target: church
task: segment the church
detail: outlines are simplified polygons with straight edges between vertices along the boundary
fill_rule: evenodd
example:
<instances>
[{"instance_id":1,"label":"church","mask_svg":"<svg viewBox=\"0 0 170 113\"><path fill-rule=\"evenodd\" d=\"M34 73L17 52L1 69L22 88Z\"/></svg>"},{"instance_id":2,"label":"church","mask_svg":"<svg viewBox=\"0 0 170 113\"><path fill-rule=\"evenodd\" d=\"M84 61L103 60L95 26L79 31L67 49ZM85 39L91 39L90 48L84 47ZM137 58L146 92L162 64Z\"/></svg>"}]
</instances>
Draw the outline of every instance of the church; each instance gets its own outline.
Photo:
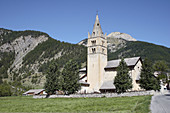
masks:
<instances>
[{"instance_id":1,"label":"church","mask_svg":"<svg viewBox=\"0 0 170 113\"><path fill-rule=\"evenodd\" d=\"M93 28L92 34L91 35L88 31L87 53L87 68L80 69L79 71L80 79L79 81L81 85L81 91L80 89L79 93L92 93L115 92L114 80L117 73L116 69L119 65L120 59L108 61L107 58L107 35L102 32L101 25L99 21L99 18L97 13L96 18ZM132 82L133 86L131 90L132 91L137 91L141 90L141 89L138 82L140 77L140 74L142 66L142 59L139 57L134 57L130 58L124 58L125 61L130 70L129 73L130 77L132 78Z\"/></svg>"}]
</instances>

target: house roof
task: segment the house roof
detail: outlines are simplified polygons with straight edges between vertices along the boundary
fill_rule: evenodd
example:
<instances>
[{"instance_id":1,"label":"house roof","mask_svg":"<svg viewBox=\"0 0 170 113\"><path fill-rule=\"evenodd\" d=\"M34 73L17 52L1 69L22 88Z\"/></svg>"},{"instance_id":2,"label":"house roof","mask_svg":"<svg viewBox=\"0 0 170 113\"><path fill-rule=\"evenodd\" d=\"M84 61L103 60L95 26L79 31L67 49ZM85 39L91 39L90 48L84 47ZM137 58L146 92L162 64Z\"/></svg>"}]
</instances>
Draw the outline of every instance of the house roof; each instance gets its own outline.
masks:
<instances>
[{"instance_id":1,"label":"house roof","mask_svg":"<svg viewBox=\"0 0 170 113\"><path fill-rule=\"evenodd\" d=\"M88 85L90 84L84 81L80 80L79 79L79 83L82 84Z\"/></svg>"},{"instance_id":2,"label":"house roof","mask_svg":"<svg viewBox=\"0 0 170 113\"><path fill-rule=\"evenodd\" d=\"M81 76L79 80L81 80L86 77L87 77L87 74L86 74L82 76Z\"/></svg>"},{"instance_id":3,"label":"house roof","mask_svg":"<svg viewBox=\"0 0 170 113\"><path fill-rule=\"evenodd\" d=\"M137 62L142 58L140 57L133 57L131 58L125 58L124 61L126 62L127 66L135 66ZM121 59L116 59L118 60L112 60L107 62L107 66L104 68L115 68L119 66L119 61L120 63Z\"/></svg>"},{"instance_id":4,"label":"house roof","mask_svg":"<svg viewBox=\"0 0 170 113\"><path fill-rule=\"evenodd\" d=\"M85 68L79 69L79 72L86 72L86 66Z\"/></svg>"},{"instance_id":5,"label":"house roof","mask_svg":"<svg viewBox=\"0 0 170 113\"><path fill-rule=\"evenodd\" d=\"M41 92L42 91L44 91L44 89L31 89L26 92L22 94L26 94L31 93L37 94Z\"/></svg>"},{"instance_id":6,"label":"house roof","mask_svg":"<svg viewBox=\"0 0 170 113\"><path fill-rule=\"evenodd\" d=\"M105 81L100 88L101 89L115 89L115 84L114 86L113 81Z\"/></svg>"}]
</instances>

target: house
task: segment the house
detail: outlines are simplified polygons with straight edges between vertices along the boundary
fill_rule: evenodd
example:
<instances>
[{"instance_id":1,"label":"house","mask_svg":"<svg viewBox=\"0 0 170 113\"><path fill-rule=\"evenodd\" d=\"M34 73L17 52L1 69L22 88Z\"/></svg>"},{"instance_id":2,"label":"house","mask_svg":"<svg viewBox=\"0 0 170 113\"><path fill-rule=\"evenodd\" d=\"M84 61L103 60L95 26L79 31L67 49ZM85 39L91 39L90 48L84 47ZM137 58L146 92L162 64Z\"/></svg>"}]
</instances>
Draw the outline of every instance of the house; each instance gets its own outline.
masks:
<instances>
[{"instance_id":1,"label":"house","mask_svg":"<svg viewBox=\"0 0 170 113\"><path fill-rule=\"evenodd\" d=\"M80 79L79 83L81 84L81 91L80 89L79 93L92 93L99 92L97 93L104 92L113 92L115 91L115 87L113 83L116 75L117 75L117 73L116 69L119 65L120 59L108 61L107 58L107 36L103 34L99 20L98 15L96 15L96 17L95 24L94 24L92 33L91 35L88 31L87 52L88 50L87 59L87 67L79 70ZM124 59L126 63L130 70L129 73L132 79L133 88L130 90L135 91L141 90L138 83L142 66L142 61L141 57L133 57L131 58L126 58Z\"/></svg>"},{"instance_id":2,"label":"house","mask_svg":"<svg viewBox=\"0 0 170 113\"><path fill-rule=\"evenodd\" d=\"M26 92L22 94L24 95L45 95L46 93L45 94L45 89L31 89Z\"/></svg>"}]
</instances>

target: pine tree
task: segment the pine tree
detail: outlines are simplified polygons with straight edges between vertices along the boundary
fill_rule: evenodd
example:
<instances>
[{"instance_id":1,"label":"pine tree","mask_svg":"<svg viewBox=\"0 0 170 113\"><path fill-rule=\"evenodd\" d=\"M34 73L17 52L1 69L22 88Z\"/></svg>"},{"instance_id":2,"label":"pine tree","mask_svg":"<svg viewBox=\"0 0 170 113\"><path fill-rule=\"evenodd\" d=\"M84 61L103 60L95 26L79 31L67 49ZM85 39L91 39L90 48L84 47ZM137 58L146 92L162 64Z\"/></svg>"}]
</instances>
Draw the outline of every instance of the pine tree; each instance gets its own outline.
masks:
<instances>
[{"instance_id":1,"label":"pine tree","mask_svg":"<svg viewBox=\"0 0 170 113\"><path fill-rule=\"evenodd\" d=\"M146 58L143 63L139 82L140 83L140 87L147 90L159 90L160 88L160 80L154 76L153 71L153 69L151 61Z\"/></svg>"},{"instance_id":2,"label":"pine tree","mask_svg":"<svg viewBox=\"0 0 170 113\"><path fill-rule=\"evenodd\" d=\"M127 66L126 61L125 63L124 59L121 59L120 63L117 69L117 76L115 77L114 84L116 88L116 92L119 93L123 93L127 91L127 90L132 88L132 80L130 76L129 75L129 68Z\"/></svg>"},{"instance_id":3,"label":"pine tree","mask_svg":"<svg viewBox=\"0 0 170 113\"><path fill-rule=\"evenodd\" d=\"M59 85L58 87L59 79L58 79L60 75L59 69L57 63L53 62L49 65L49 66L46 77L46 82L44 87L47 94L48 95L55 94L55 91L60 89Z\"/></svg>"},{"instance_id":4,"label":"pine tree","mask_svg":"<svg viewBox=\"0 0 170 113\"><path fill-rule=\"evenodd\" d=\"M159 72L158 77L160 79L162 79L163 83L168 83L168 78L166 73L168 68L168 67L165 61L156 61L153 66L154 71L155 71Z\"/></svg>"},{"instance_id":5,"label":"pine tree","mask_svg":"<svg viewBox=\"0 0 170 113\"><path fill-rule=\"evenodd\" d=\"M70 95L68 94L72 94L74 93L80 89L80 85L78 81L79 81L79 76L78 71L80 66L75 62L75 61L71 60L67 63L66 64L62 72L62 81L61 79L62 83L62 88L61 90L65 92L63 93Z\"/></svg>"}]
</instances>

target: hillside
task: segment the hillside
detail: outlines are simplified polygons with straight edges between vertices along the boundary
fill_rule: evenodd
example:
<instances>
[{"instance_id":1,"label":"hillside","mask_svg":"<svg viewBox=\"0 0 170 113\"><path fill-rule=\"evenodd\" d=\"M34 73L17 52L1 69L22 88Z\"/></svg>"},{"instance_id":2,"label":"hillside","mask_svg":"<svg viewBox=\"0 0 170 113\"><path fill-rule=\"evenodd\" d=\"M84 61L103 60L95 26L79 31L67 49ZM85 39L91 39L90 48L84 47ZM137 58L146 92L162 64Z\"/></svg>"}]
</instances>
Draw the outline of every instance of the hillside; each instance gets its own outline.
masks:
<instances>
[{"instance_id":1,"label":"hillside","mask_svg":"<svg viewBox=\"0 0 170 113\"><path fill-rule=\"evenodd\" d=\"M71 59L78 61L80 63L82 63L86 61L86 48L83 46L75 44L71 44L55 40L45 33L37 31L15 31L3 29L0 29L0 35L1 39L0 48L0 75L4 80L11 81L21 81L22 84L27 86L27 85L35 87L41 87L44 85L45 77L45 73L47 69L49 64L53 61L57 62L61 69L62 69L63 65Z\"/></svg>"}]
</instances>

